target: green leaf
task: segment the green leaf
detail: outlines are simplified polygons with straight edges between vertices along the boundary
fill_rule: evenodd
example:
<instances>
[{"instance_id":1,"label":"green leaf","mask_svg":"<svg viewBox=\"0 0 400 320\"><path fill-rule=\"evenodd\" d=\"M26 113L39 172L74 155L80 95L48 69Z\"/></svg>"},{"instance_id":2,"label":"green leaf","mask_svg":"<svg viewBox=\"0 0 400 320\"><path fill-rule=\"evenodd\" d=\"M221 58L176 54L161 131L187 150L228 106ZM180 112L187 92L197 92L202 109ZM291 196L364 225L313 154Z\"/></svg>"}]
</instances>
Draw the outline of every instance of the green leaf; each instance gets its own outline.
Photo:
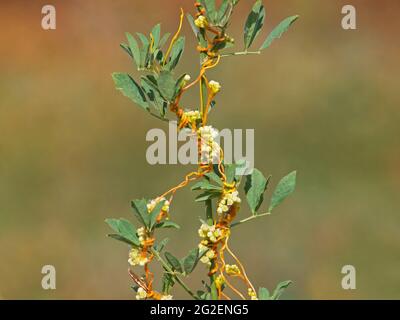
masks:
<instances>
[{"instance_id":1,"label":"green leaf","mask_svg":"<svg viewBox=\"0 0 400 320\"><path fill-rule=\"evenodd\" d=\"M286 289L291 285L292 281L288 280L289 281L284 281L278 284L274 292L270 298L272 300L278 300L283 293L285 289Z\"/></svg>"},{"instance_id":2,"label":"green leaf","mask_svg":"<svg viewBox=\"0 0 400 320\"><path fill-rule=\"evenodd\" d=\"M162 95L167 101L172 102L173 99L175 94L175 90L176 82L171 72L167 71L162 71L159 76L157 80L158 87Z\"/></svg>"},{"instance_id":3,"label":"green leaf","mask_svg":"<svg viewBox=\"0 0 400 320\"><path fill-rule=\"evenodd\" d=\"M216 8L215 0L201 0L200 2L206 10L206 12L207 16L212 23L215 23L218 15L218 11L217 13Z\"/></svg>"},{"instance_id":4,"label":"green leaf","mask_svg":"<svg viewBox=\"0 0 400 320\"><path fill-rule=\"evenodd\" d=\"M299 17L298 15L294 15L296 16L292 16L285 19L276 27L273 30L268 36L267 38L259 50L263 50L267 48L271 45L274 40L280 38Z\"/></svg>"},{"instance_id":5,"label":"green leaf","mask_svg":"<svg viewBox=\"0 0 400 320\"><path fill-rule=\"evenodd\" d=\"M258 295L258 299L261 300L270 300L270 294L268 290L268 289L261 287L259 289Z\"/></svg>"},{"instance_id":6,"label":"green leaf","mask_svg":"<svg viewBox=\"0 0 400 320\"><path fill-rule=\"evenodd\" d=\"M173 222L166 220L168 221L164 221L155 225L155 228L169 228L180 229L180 226L177 224Z\"/></svg>"},{"instance_id":7,"label":"green leaf","mask_svg":"<svg viewBox=\"0 0 400 320\"><path fill-rule=\"evenodd\" d=\"M153 50L156 48L159 48L159 45L161 33L161 26L162 25L158 24L152 29L151 34L153 37L154 41Z\"/></svg>"},{"instance_id":8,"label":"green leaf","mask_svg":"<svg viewBox=\"0 0 400 320\"><path fill-rule=\"evenodd\" d=\"M211 298L210 293L204 292L206 291L198 290L196 293L197 298L200 300L211 300Z\"/></svg>"},{"instance_id":9,"label":"green leaf","mask_svg":"<svg viewBox=\"0 0 400 320\"><path fill-rule=\"evenodd\" d=\"M159 48L162 48L168 40L171 35L171 33L166 33L161 39L159 44Z\"/></svg>"},{"instance_id":10,"label":"green leaf","mask_svg":"<svg viewBox=\"0 0 400 320\"><path fill-rule=\"evenodd\" d=\"M222 27L226 26L227 23L231 15L233 7L232 0L223 0L223 1L218 11L217 18L217 23Z\"/></svg>"},{"instance_id":11,"label":"green leaf","mask_svg":"<svg viewBox=\"0 0 400 320\"><path fill-rule=\"evenodd\" d=\"M119 233L119 219L106 219L105 221L115 232Z\"/></svg>"},{"instance_id":12,"label":"green leaf","mask_svg":"<svg viewBox=\"0 0 400 320\"><path fill-rule=\"evenodd\" d=\"M181 58L184 51L185 42L185 38L184 37L180 37L174 44L172 48L168 63L165 66L167 70L171 71L176 68Z\"/></svg>"},{"instance_id":13,"label":"green leaf","mask_svg":"<svg viewBox=\"0 0 400 320\"><path fill-rule=\"evenodd\" d=\"M182 74L178 79L176 82L175 91L173 99L175 99L181 91L185 84L185 76L188 74Z\"/></svg>"},{"instance_id":14,"label":"green leaf","mask_svg":"<svg viewBox=\"0 0 400 320\"><path fill-rule=\"evenodd\" d=\"M183 259L183 267L186 275L190 274L195 268L199 260L199 249L197 248L192 250L191 250L187 256Z\"/></svg>"},{"instance_id":15,"label":"green leaf","mask_svg":"<svg viewBox=\"0 0 400 320\"><path fill-rule=\"evenodd\" d=\"M148 103L146 99L145 95L142 89L135 81L135 80L125 73L113 73L112 76L115 83L117 89L121 91L123 95L129 98L144 109L147 110L149 109Z\"/></svg>"},{"instance_id":16,"label":"green leaf","mask_svg":"<svg viewBox=\"0 0 400 320\"><path fill-rule=\"evenodd\" d=\"M254 169L251 175L248 175L246 178L245 191L248 203L252 213L255 214L261 205L263 201L264 197L263 197L268 184L270 178L266 179L262 173L258 169Z\"/></svg>"},{"instance_id":17,"label":"green leaf","mask_svg":"<svg viewBox=\"0 0 400 320\"><path fill-rule=\"evenodd\" d=\"M224 166L225 170L226 182L229 184L233 183L235 180L236 165L234 164L225 164Z\"/></svg>"},{"instance_id":18,"label":"green leaf","mask_svg":"<svg viewBox=\"0 0 400 320\"><path fill-rule=\"evenodd\" d=\"M165 294L169 294L172 287L174 286L175 282L175 281L172 275L166 272L163 274L162 281L162 292Z\"/></svg>"},{"instance_id":19,"label":"green leaf","mask_svg":"<svg viewBox=\"0 0 400 320\"><path fill-rule=\"evenodd\" d=\"M128 221L124 219L106 219L105 221L120 237L128 240L133 244L137 246L141 245L140 244L136 232L136 228Z\"/></svg>"},{"instance_id":20,"label":"green leaf","mask_svg":"<svg viewBox=\"0 0 400 320\"><path fill-rule=\"evenodd\" d=\"M223 183L221 179L215 172L211 171L211 172L205 174L209 179L215 182L221 186L222 188L223 184Z\"/></svg>"},{"instance_id":21,"label":"green leaf","mask_svg":"<svg viewBox=\"0 0 400 320\"><path fill-rule=\"evenodd\" d=\"M200 32L199 28L195 25L194 21L195 21L192 15L188 13L186 16L190 26L191 26L192 30L196 37L197 39L199 36L199 32Z\"/></svg>"},{"instance_id":22,"label":"green leaf","mask_svg":"<svg viewBox=\"0 0 400 320\"><path fill-rule=\"evenodd\" d=\"M215 198L219 197L221 194L221 192L210 191L206 191L195 198L196 203L197 202L201 202L209 200Z\"/></svg>"},{"instance_id":23,"label":"green leaf","mask_svg":"<svg viewBox=\"0 0 400 320\"><path fill-rule=\"evenodd\" d=\"M205 180L203 180L192 186L191 190L201 190L214 191L218 191L222 192L222 187L220 186L216 186L211 184L207 181Z\"/></svg>"},{"instance_id":24,"label":"green leaf","mask_svg":"<svg viewBox=\"0 0 400 320\"><path fill-rule=\"evenodd\" d=\"M260 32L264 24L265 18L265 9L262 4L262 0L257 0L253 7L251 12L248 17L245 26L244 33L244 37L245 49L247 49L251 46L253 42Z\"/></svg>"},{"instance_id":25,"label":"green leaf","mask_svg":"<svg viewBox=\"0 0 400 320\"><path fill-rule=\"evenodd\" d=\"M133 54L131 50L127 44L123 43L121 43L120 46L131 58L133 58Z\"/></svg>"},{"instance_id":26,"label":"green leaf","mask_svg":"<svg viewBox=\"0 0 400 320\"><path fill-rule=\"evenodd\" d=\"M150 218L147 207L147 201L144 199L139 199L141 200L136 199L131 202L131 205L137 218L144 226L149 227Z\"/></svg>"},{"instance_id":27,"label":"green leaf","mask_svg":"<svg viewBox=\"0 0 400 320\"><path fill-rule=\"evenodd\" d=\"M181 273L183 273L182 266L179 260L180 259L178 259L170 253L168 252L166 252L165 255L165 257L173 269Z\"/></svg>"},{"instance_id":28,"label":"green leaf","mask_svg":"<svg viewBox=\"0 0 400 320\"><path fill-rule=\"evenodd\" d=\"M163 98L160 93L156 85L154 85L147 77L143 77L142 76L141 81L142 88L148 99L157 110L159 112L162 117L164 117L166 112L167 107L167 103Z\"/></svg>"},{"instance_id":29,"label":"green leaf","mask_svg":"<svg viewBox=\"0 0 400 320\"><path fill-rule=\"evenodd\" d=\"M149 228L151 231L154 227L156 223L157 218L159 215L161 211L162 207L163 207L166 200L162 200L157 203L154 208L149 215L150 216L149 223Z\"/></svg>"},{"instance_id":30,"label":"green leaf","mask_svg":"<svg viewBox=\"0 0 400 320\"><path fill-rule=\"evenodd\" d=\"M108 234L107 236L114 239L125 243L131 246L139 246L135 243L134 243L131 241L123 237L118 234Z\"/></svg>"},{"instance_id":31,"label":"green leaf","mask_svg":"<svg viewBox=\"0 0 400 320\"><path fill-rule=\"evenodd\" d=\"M142 47L140 50L140 55L141 59L140 60L140 64L141 68L147 68L149 59L149 55L150 43L146 36L141 33L137 33L137 35L141 41L142 45Z\"/></svg>"},{"instance_id":32,"label":"green leaf","mask_svg":"<svg viewBox=\"0 0 400 320\"><path fill-rule=\"evenodd\" d=\"M281 180L276 187L271 199L271 203L269 209L270 212L281 203L292 193L294 192L296 184L296 170L288 175L281 179Z\"/></svg>"},{"instance_id":33,"label":"green leaf","mask_svg":"<svg viewBox=\"0 0 400 320\"><path fill-rule=\"evenodd\" d=\"M141 67L141 60L140 49L138 44L136 40L130 33L126 33L126 36L128 40L128 44L133 56L135 62L138 69L142 68Z\"/></svg>"},{"instance_id":34,"label":"green leaf","mask_svg":"<svg viewBox=\"0 0 400 320\"><path fill-rule=\"evenodd\" d=\"M161 252L164 248L168 242L169 240L169 238L166 238L164 239L158 243L159 244L154 245L154 250L155 250L160 253L161 253Z\"/></svg>"}]
</instances>

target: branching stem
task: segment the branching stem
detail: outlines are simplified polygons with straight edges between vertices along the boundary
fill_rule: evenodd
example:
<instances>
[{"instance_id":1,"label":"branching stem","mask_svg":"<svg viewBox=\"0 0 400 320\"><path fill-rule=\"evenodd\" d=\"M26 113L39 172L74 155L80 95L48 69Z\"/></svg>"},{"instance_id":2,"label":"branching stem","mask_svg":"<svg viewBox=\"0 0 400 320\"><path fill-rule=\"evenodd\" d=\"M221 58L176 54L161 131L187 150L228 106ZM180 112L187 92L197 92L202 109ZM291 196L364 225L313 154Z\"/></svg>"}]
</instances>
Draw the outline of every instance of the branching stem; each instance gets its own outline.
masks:
<instances>
[{"instance_id":1,"label":"branching stem","mask_svg":"<svg viewBox=\"0 0 400 320\"><path fill-rule=\"evenodd\" d=\"M266 213L265 213L254 215L239 221L231 224L231 227L234 227L239 225L256 219L262 217L267 216L271 214L272 213L268 212Z\"/></svg>"},{"instance_id":2,"label":"branching stem","mask_svg":"<svg viewBox=\"0 0 400 320\"><path fill-rule=\"evenodd\" d=\"M158 251L157 251L153 248L152 247L151 251L159 262L160 262L166 271L172 275L172 276L181 287L193 298L197 300L198 299L191 289L187 286L184 282L171 268L168 264L161 256Z\"/></svg>"},{"instance_id":3,"label":"branching stem","mask_svg":"<svg viewBox=\"0 0 400 320\"><path fill-rule=\"evenodd\" d=\"M236 56L251 55L260 55L261 53L261 51L245 51L241 52L238 52L230 53L222 55L221 54L221 58L228 57Z\"/></svg>"}]
</instances>

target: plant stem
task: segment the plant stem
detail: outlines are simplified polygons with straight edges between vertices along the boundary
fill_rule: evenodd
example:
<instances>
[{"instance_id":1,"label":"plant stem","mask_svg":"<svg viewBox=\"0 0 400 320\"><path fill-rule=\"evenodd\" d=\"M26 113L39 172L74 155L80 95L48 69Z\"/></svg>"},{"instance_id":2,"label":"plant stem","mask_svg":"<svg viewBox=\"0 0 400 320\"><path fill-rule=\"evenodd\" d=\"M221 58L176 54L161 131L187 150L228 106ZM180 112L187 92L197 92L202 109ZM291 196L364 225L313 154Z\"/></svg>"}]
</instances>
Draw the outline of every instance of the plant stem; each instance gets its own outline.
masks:
<instances>
[{"instance_id":1,"label":"plant stem","mask_svg":"<svg viewBox=\"0 0 400 320\"><path fill-rule=\"evenodd\" d=\"M212 200L210 199L205 202L206 210L206 220L207 222L210 226L214 224L213 214L212 205ZM217 289L215 283L215 276L214 274L209 277L210 279L210 289L211 299L214 300L218 300L218 294ZM214 266L215 265L211 265L210 270L212 270Z\"/></svg>"},{"instance_id":2,"label":"plant stem","mask_svg":"<svg viewBox=\"0 0 400 320\"><path fill-rule=\"evenodd\" d=\"M264 213L255 215L252 216L239 221L231 224L231 227L234 227L239 225L250 221L258 218L266 216L271 214L270 212L266 212L268 213Z\"/></svg>"},{"instance_id":3,"label":"plant stem","mask_svg":"<svg viewBox=\"0 0 400 320\"><path fill-rule=\"evenodd\" d=\"M180 284L183 289L191 296L195 299L197 300L198 299L193 292L180 278L181 277L177 276L165 260L160 256L159 252L152 248L151 251L159 262L162 264L166 271L170 273L174 278L178 284Z\"/></svg>"},{"instance_id":4,"label":"plant stem","mask_svg":"<svg viewBox=\"0 0 400 320\"><path fill-rule=\"evenodd\" d=\"M241 51L243 52L238 52L230 53L222 55L221 54L221 58L226 57L236 56L247 55L257 55L255 54L260 55L261 53L261 51Z\"/></svg>"}]
</instances>

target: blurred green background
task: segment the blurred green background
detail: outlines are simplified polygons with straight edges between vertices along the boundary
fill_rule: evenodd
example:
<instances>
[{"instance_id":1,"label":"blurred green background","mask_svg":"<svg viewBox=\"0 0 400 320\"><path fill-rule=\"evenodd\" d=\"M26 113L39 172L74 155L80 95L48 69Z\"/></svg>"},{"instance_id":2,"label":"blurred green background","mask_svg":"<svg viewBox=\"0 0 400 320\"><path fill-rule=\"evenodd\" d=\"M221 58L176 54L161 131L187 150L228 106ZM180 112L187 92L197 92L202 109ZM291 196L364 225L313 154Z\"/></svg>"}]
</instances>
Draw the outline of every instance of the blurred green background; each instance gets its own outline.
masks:
<instances>
[{"instance_id":1,"label":"blurred green background","mask_svg":"<svg viewBox=\"0 0 400 320\"><path fill-rule=\"evenodd\" d=\"M400 298L400 224L399 71L400 44L398 35L400 2L396 1L351 0L357 11L357 31L346 31L341 28L341 8L347 1L266 1L267 21L263 35L287 15L299 14L301 18L288 33L261 56L226 58L210 76L224 85L211 124L218 128L256 128L256 167L274 177L273 187L279 178L294 169L298 170L297 192L279 208L273 216L243 226L235 230L231 245L244 263L255 285L273 288L281 280L291 279L295 283L284 296L289 299L345 299ZM191 168L180 166L150 166L145 159L146 148L145 133L152 128L166 126L146 114L115 90L110 75L113 71L128 71L137 76L129 58L119 47L126 31L148 33L152 26L161 21L164 32L176 30L180 6L193 13L192 1L132 0L99 1L91 0L50 1L57 9L57 30L44 32L41 27L41 9L46 1L1 1L0 15L0 297L6 299L46 298L55 299L134 298L127 273L127 248L105 236L109 230L103 221L107 217L132 217L129 202L132 198L154 197L178 183ZM162 232L170 238L169 249L181 257L197 243L198 217L204 213L202 207L192 201L194 195L186 190L177 195L172 211L174 221L185 227L179 232L170 231ZM198 62L194 38L186 23L183 31L188 40L183 62L177 71L196 75ZM242 28L253 1L243 0L235 16L231 32L241 49ZM46 264L55 265L57 272L57 290L44 291L41 287L41 267ZM341 268L348 263L357 268L357 290L344 291L341 287ZM189 284L200 288L201 265ZM195 105L195 91L187 100L188 105ZM174 297L187 298L179 288ZM249 210L244 206L240 217L246 217Z\"/></svg>"}]
</instances>

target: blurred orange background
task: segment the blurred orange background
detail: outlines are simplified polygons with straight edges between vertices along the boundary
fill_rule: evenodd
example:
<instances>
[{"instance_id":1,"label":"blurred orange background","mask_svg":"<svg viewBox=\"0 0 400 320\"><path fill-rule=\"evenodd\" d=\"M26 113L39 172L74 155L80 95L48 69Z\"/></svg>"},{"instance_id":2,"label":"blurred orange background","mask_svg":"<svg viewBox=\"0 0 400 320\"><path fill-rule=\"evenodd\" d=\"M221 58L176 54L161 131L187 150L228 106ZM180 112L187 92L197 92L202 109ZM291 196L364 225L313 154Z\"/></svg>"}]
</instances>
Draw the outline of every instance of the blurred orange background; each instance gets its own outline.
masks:
<instances>
[{"instance_id":1,"label":"blurred orange background","mask_svg":"<svg viewBox=\"0 0 400 320\"><path fill-rule=\"evenodd\" d=\"M216 128L254 128L256 136L256 167L274 177L273 184L281 177L294 169L298 170L297 191L272 216L238 228L232 236L232 246L245 264L254 284L272 289L279 281L290 279L295 282L283 297L289 299L361 299L400 298L400 238L399 225L400 155L399 68L400 44L398 35L400 2L396 1L351 0L357 11L357 30L344 31L341 27L341 9L348 1L272 1L266 1L267 21L262 37L284 17L298 13L301 19L279 40L261 56L227 58L211 75L224 85L218 105L210 120ZM104 236L109 231L103 220L108 217L132 217L129 201L135 198L152 198L178 183L190 169L183 166L150 166L145 159L146 148L145 133L152 128L166 126L146 114L116 91L110 75L115 71L127 71L138 77L129 58L119 47L126 31L148 33L156 23L162 22L162 31L176 31L180 6L193 13L192 1L130 0L100 1L54 0L46 2L17 0L0 2L0 297L6 299L134 299L127 273L127 248ZM184 227L179 232L163 231L171 239L167 249L181 257L198 242L197 231L203 208L193 202L194 194L187 190L178 194L172 210L175 222ZM186 23L183 31L187 38L186 51L178 71L196 75L198 64L195 39ZM243 0L235 14L231 32L241 49L243 24L254 1ZM47 32L41 28L41 9L44 4L53 4L57 11L57 30ZM357 290L344 291L341 287L341 267L347 264L355 265L357 272ZM41 267L47 264L55 265L57 272L57 290L44 291L41 286ZM199 290L204 266L200 266L188 283ZM177 288L175 298L186 298L184 292ZM195 92L188 99L188 104L194 105L196 97ZM240 217L249 215L245 205Z\"/></svg>"}]
</instances>

